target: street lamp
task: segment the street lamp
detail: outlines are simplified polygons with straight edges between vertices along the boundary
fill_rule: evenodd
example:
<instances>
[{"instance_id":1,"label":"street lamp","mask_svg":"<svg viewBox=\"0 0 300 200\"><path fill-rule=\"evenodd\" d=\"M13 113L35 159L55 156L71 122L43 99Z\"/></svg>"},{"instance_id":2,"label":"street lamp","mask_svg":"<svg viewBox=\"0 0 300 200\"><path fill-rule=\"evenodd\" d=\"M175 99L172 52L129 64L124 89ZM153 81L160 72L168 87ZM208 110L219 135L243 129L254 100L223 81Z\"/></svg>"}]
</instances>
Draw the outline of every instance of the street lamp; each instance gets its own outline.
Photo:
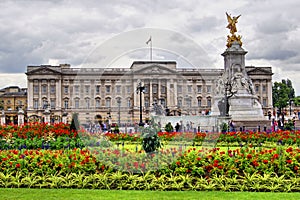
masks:
<instances>
[{"instance_id":1,"label":"street lamp","mask_svg":"<svg viewBox=\"0 0 300 200\"><path fill-rule=\"evenodd\" d=\"M292 114L292 106L293 100L291 99L290 98L288 102L287 102L289 105L289 111L291 117Z\"/></svg>"},{"instance_id":2,"label":"street lamp","mask_svg":"<svg viewBox=\"0 0 300 200\"><path fill-rule=\"evenodd\" d=\"M118 109L118 124L120 127L120 110L121 102L121 98L119 98L117 99Z\"/></svg>"},{"instance_id":3,"label":"street lamp","mask_svg":"<svg viewBox=\"0 0 300 200\"><path fill-rule=\"evenodd\" d=\"M139 92L140 96L140 119L139 126L144 126L144 124L142 120L142 94L144 91L145 87L141 85L143 84L139 81L137 88L137 95Z\"/></svg>"}]
</instances>

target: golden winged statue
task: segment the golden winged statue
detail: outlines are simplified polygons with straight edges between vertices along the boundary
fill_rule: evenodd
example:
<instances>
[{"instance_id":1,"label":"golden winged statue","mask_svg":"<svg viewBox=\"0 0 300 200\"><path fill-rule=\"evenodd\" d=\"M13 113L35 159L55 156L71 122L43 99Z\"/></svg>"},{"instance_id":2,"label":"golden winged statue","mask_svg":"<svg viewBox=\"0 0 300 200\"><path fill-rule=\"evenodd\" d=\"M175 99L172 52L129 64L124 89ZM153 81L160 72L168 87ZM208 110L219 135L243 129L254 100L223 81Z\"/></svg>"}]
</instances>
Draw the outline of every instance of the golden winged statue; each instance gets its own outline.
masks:
<instances>
[{"instance_id":1,"label":"golden winged statue","mask_svg":"<svg viewBox=\"0 0 300 200\"><path fill-rule=\"evenodd\" d=\"M236 25L238 18L242 15L240 15L236 17L232 17L226 12L228 23L227 27L226 28L230 29L230 33L233 34L236 32L237 32Z\"/></svg>"},{"instance_id":2,"label":"golden winged statue","mask_svg":"<svg viewBox=\"0 0 300 200\"><path fill-rule=\"evenodd\" d=\"M231 17L226 11L227 21L228 19L228 24L226 28L230 29L230 33L233 35L229 36L228 34L227 39L227 45L226 45L228 48L231 47L233 42L236 41L241 45L239 46L242 46L241 37L240 35L235 35L235 32L237 32L236 24L238 19L241 15L235 17Z\"/></svg>"}]
</instances>

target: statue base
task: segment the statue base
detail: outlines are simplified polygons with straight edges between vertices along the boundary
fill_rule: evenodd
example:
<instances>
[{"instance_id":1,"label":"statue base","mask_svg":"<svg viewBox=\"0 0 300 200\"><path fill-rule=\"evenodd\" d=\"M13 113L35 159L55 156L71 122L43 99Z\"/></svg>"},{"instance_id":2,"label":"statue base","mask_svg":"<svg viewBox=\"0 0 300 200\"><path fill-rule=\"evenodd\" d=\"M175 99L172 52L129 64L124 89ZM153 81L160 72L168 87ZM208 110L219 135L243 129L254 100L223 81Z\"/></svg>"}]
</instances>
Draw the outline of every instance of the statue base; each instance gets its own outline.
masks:
<instances>
[{"instance_id":1,"label":"statue base","mask_svg":"<svg viewBox=\"0 0 300 200\"><path fill-rule=\"evenodd\" d=\"M235 95L229 99L229 106L230 104L229 111L229 115L231 116L232 120L264 120L265 118L263 114L262 108L260 103L258 101L256 96L249 94L237 94Z\"/></svg>"}]
</instances>

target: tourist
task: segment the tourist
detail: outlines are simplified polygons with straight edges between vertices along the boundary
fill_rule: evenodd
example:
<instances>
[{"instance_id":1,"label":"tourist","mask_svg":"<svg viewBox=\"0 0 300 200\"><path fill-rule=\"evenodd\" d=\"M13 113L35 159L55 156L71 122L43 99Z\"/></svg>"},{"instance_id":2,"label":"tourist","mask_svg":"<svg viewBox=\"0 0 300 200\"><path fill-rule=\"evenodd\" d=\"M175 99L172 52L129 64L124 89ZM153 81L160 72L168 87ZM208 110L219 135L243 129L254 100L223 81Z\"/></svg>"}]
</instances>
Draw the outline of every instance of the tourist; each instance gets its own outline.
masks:
<instances>
[{"instance_id":1,"label":"tourist","mask_svg":"<svg viewBox=\"0 0 300 200\"><path fill-rule=\"evenodd\" d=\"M177 121L175 128L176 132L179 132L180 128L180 126L178 122Z\"/></svg>"},{"instance_id":2,"label":"tourist","mask_svg":"<svg viewBox=\"0 0 300 200\"><path fill-rule=\"evenodd\" d=\"M231 121L230 119L229 124L229 131L231 132L235 132L235 125L232 119Z\"/></svg>"}]
</instances>

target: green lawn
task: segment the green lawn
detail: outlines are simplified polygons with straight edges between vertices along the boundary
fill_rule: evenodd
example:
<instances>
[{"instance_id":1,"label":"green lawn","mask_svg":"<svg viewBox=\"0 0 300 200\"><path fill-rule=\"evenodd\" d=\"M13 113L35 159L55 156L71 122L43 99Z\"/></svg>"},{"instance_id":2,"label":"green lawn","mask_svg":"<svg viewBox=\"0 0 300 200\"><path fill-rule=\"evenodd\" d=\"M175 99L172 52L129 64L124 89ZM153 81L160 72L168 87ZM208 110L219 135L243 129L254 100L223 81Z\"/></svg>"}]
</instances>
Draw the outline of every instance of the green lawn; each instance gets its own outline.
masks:
<instances>
[{"instance_id":1,"label":"green lawn","mask_svg":"<svg viewBox=\"0 0 300 200\"><path fill-rule=\"evenodd\" d=\"M160 191L134 191L104 190L92 190L70 189L18 189L0 188L0 200L27 200L31 199L52 200L66 200L64 199L84 200L88 199L89 200L98 199L103 200L118 199L132 199L136 200L153 199L157 200L186 199L199 199L203 200L207 199L211 200L220 199L228 199L232 200L236 199L238 200L243 199L254 199L259 200L268 199L277 200L288 199L290 200L295 199L300 199L300 193L272 193L230 192L214 192L178 191L168 191L164 192Z\"/></svg>"}]
</instances>

